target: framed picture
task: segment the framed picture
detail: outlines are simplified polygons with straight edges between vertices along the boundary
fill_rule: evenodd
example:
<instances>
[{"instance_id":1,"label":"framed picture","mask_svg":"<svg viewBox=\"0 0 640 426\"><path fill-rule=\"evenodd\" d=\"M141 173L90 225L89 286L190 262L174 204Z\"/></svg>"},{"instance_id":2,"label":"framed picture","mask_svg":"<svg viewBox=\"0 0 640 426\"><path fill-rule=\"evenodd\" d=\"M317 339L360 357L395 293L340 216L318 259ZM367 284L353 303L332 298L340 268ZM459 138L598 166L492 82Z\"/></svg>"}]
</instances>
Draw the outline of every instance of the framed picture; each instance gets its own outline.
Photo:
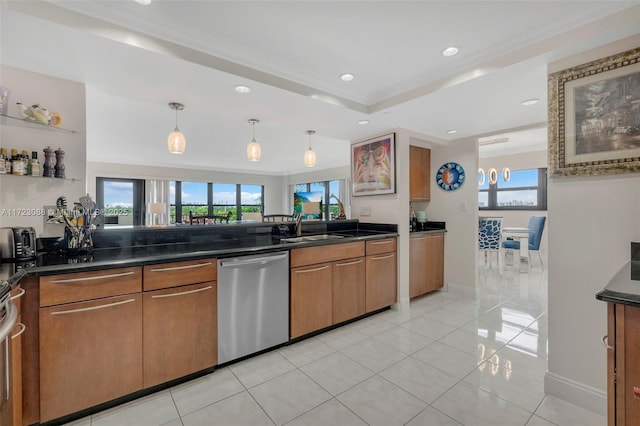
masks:
<instances>
[{"instance_id":1,"label":"framed picture","mask_svg":"<svg viewBox=\"0 0 640 426\"><path fill-rule=\"evenodd\" d=\"M363 196L395 193L396 189L395 176L395 133L386 135L356 143L351 144L351 173L353 188L353 196Z\"/></svg>"},{"instance_id":2,"label":"framed picture","mask_svg":"<svg viewBox=\"0 0 640 426\"><path fill-rule=\"evenodd\" d=\"M640 47L575 67L550 74L548 79L549 113L549 168L550 176L577 176L640 172Z\"/></svg>"}]
</instances>

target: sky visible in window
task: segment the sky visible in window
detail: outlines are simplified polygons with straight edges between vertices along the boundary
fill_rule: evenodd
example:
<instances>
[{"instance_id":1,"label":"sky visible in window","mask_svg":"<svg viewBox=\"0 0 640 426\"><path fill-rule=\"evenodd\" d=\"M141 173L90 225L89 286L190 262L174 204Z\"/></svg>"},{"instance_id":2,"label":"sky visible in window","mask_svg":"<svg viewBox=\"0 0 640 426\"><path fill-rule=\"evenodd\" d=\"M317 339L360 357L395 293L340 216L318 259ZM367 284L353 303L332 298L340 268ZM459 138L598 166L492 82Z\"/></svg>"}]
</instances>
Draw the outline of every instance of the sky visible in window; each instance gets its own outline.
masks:
<instances>
[{"instance_id":1,"label":"sky visible in window","mask_svg":"<svg viewBox=\"0 0 640 426\"><path fill-rule=\"evenodd\" d=\"M204 182L182 182L182 205L207 205L207 195L208 185ZM235 205L236 201L236 184L223 184L213 183L213 204L230 205ZM242 204L251 205L260 204L261 198L261 185L242 185L241 199ZM175 201L175 181L170 182L170 198Z\"/></svg>"},{"instance_id":2,"label":"sky visible in window","mask_svg":"<svg viewBox=\"0 0 640 426\"><path fill-rule=\"evenodd\" d=\"M104 181L103 190L104 188L104 199L105 207L133 207L133 182Z\"/></svg>"}]
</instances>

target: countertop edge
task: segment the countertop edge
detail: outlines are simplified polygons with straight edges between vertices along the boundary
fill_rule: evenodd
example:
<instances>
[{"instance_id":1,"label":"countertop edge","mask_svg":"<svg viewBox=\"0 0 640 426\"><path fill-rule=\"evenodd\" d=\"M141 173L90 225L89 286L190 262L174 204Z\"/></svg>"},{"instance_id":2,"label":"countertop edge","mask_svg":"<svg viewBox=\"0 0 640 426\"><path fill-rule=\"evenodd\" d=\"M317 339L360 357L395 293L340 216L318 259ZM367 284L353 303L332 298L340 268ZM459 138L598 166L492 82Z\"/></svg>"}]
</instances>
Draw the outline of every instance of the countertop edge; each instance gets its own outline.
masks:
<instances>
[{"instance_id":1,"label":"countertop edge","mask_svg":"<svg viewBox=\"0 0 640 426\"><path fill-rule=\"evenodd\" d=\"M597 300L610 303L630 305L631 306L640 307L640 281L631 279L631 260L624 264L604 288L597 292L595 296Z\"/></svg>"}]
</instances>

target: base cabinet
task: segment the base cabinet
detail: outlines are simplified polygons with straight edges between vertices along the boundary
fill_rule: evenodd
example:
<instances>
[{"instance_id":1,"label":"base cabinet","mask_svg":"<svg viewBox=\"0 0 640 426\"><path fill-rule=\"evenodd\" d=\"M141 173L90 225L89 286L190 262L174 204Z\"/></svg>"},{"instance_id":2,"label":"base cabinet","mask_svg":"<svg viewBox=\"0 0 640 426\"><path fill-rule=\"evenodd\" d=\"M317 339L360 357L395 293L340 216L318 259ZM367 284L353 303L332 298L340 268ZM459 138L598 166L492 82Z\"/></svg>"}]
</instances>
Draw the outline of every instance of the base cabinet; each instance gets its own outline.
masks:
<instances>
[{"instance_id":1,"label":"base cabinet","mask_svg":"<svg viewBox=\"0 0 640 426\"><path fill-rule=\"evenodd\" d=\"M410 239L410 260L409 283L410 296L411 298L425 294L439 289L444 286L444 233L436 234L420 234L412 235Z\"/></svg>"},{"instance_id":2,"label":"base cabinet","mask_svg":"<svg viewBox=\"0 0 640 426\"><path fill-rule=\"evenodd\" d=\"M40 418L42 422L66 415L142 389L142 295L140 293L41 308L39 317L40 327Z\"/></svg>"},{"instance_id":3,"label":"base cabinet","mask_svg":"<svg viewBox=\"0 0 640 426\"><path fill-rule=\"evenodd\" d=\"M365 302L366 277L365 268L365 257L358 258L335 262L332 265L332 314L333 312L332 324L337 324L357 317L366 313Z\"/></svg>"},{"instance_id":4,"label":"base cabinet","mask_svg":"<svg viewBox=\"0 0 640 426\"><path fill-rule=\"evenodd\" d=\"M608 367L608 426L633 426L640 425L640 366L637 362L640 358L640 308L626 305L608 303L608 347L607 351Z\"/></svg>"},{"instance_id":5,"label":"base cabinet","mask_svg":"<svg viewBox=\"0 0 640 426\"><path fill-rule=\"evenodd\" d=\"M143 351L144 355L143 384L145 388L160 384L214 366L217 362L217 288L215 280L204 283L145 292L143 296Z\"/></svg>"},{"instance_id":6,"label":"base cabinet","mask_svg":"<svg viewBox=\"0 0 640 426\"><path fill-rule=\"evenodd\" d=\"M389 238L380 240L366 241L366 298L365 307L367 313L390 306L397 302L397 269L396 238Z\"/></svg>"},{"instance_id":7,"label":"base cabinet","mask_svg":"<svg viewBox=\"0 0 640 426\"><path fill-rule=\"evenodd\" d=\"M290 283L291 287L290 314L290 335L292 339L332 325L332 270L331 263L325 263L293 268L291 272Z\"/></svg>"}]
</instances>

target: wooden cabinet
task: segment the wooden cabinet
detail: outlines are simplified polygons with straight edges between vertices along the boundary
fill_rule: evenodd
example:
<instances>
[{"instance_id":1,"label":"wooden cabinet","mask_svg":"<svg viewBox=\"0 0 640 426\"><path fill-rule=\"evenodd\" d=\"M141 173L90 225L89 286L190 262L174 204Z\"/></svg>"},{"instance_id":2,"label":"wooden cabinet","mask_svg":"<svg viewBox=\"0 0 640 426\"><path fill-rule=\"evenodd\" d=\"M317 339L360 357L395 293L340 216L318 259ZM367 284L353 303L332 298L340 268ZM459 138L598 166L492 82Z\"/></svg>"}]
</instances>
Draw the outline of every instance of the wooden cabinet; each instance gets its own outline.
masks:
<instances>
[{"instance_id":1,"label":"wooden cabinet","mask_svg":"<svg viewBox=\"0 0 640 426\"><path fill-rule=\"evenodd\" d=\"M364 314L365 298L365 284L364 263L365 246L363 242L352 242L341 244L319 246L292 250L290 258L291 265L290 286L290 338L296 338Z\"/></svg>"},{"instance_id":2,"label":"wooden cabinet","mask_svg":"<svg viewBox=\"0 0 640 426\"><path fill-rule=\"evenodd\" d=\"M332 307L333 316L332 323L337 324L357 317L366 313L365 304L365 289L366 287L365 260L364 256L358 258L348 259L341 261L337 261L332 264Z\"/></svg>"},{"instance_id":3,"label":"wooden cabinet","mask_svg":"<svg viewBox=\"0 0 640 426\"><path fill-rule=\"evenodd\" d=\"M144 355L143 384L145 388L160 384L214 366L217 362L217 304L216 259L205 260L178 262L176 263L144 266L144 289L154 288L143 293L143 351Z\"/></svg>"},{"instance_id":4,"label":"wooden cabinet","mask_svg":"<svg viewBox=\"0 0 640 426\"><path fill-rule=\"evenodd\" d=\"M444 285L444 233L438 233L436 234L416 234L411 236L410 241L410 259L409 282L409 290L411 298L442 288Z\"/></svg>"},{"instance_id":5,"label":"wooden cabinet","mask_svg":"<svg viewBox=\"0 0 640 426\"><path fill-rule=\"evenodd\" d=\"M640 357L640 308L627 305L608 303L608 347L607 351L608 371L608 426L629 426L640 425L640 367L637 362Z\"/></svg>"},{"instance_id":6,"label":"wooden cabinet","mask_svg":"<svg viewBox=\"0 0 640 426\"><path fill-rule=\"evenodd\" d=\"M366 312L371 312L397 303L397 268L396 245L396 238L388 238L386 239L366 241L366 287L365 292L366 296L365 307Z\"/></svg>"},{"instance_id":7,"label":"wooden cabinet","mask_svg":"<svg viewBox=\"0 0 640 426\"><path fill-rule=\"evenodd\" d=\"M291 269L290 284L291 293L290 308L290 335L292 339L332 325L332 263L324 263L300 267Z\"/></svg>"},{"instance_id":8,"label":"wooden cabinet","mask_svg":"<svg viewBox=\"0 0 640 426\"><path fill-rule=\"evenodd\" d=\"M122 268L93 272L41 277L40 282L39 338L40 382L40 421L42 422L66 415L142 389L142 295L141 268ZM115 295L124 290L127 294Z\"/></svg>"},{"instance_id":9,"label":"wooden cabinet","mask_svg":"<svg viewBox=\"0 0 640 426\"><path fill-rule=\"evenodd\" d=\"M430 201L430 176L431 172L430 161L430 149L414 146L410 146L410 201Z\"/></svg>"}]
</instances>

